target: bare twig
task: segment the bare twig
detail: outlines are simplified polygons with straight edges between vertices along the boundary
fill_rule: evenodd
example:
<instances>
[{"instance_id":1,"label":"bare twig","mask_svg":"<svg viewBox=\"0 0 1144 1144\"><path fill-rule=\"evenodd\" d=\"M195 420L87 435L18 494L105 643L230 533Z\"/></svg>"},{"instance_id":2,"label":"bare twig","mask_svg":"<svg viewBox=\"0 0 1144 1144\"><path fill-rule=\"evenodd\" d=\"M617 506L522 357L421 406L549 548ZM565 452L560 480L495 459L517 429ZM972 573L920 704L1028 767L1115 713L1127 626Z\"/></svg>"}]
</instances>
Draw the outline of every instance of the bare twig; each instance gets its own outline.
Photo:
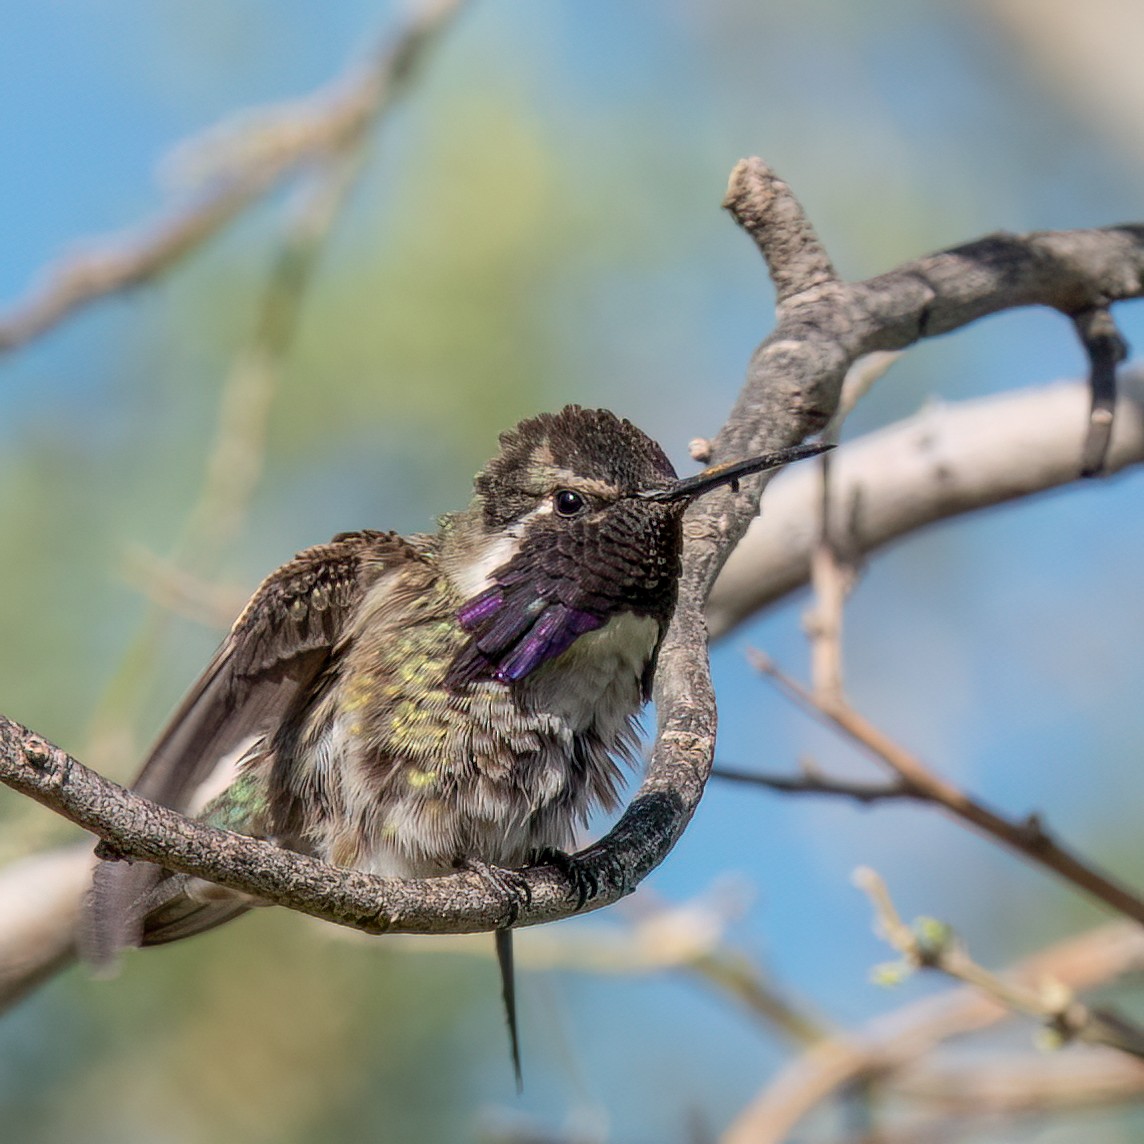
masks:
<instances>
[{"instance_id":1,"label":"bare twig","mask_svg":"<svg viewBox=\"0 0 1144 1144\"><path fill-rule=\"evenodd\" d=\"M771 1033L778 1031L791 1044L803 1047L817 1042L826 1036L826 1026L810 1012L806 1004L794 1004L786 993L776 988L747 955L733 950L721 950L696 957L684 968L733 998Z\"/></svg>"},{"instance_id":2,"label":"bare twig","mask_svg":"<svg viewBox=\"0 0 1144 1144\"><path fill-rule=\"evenodd\" d=\"M876 351L861 357L854 362L845 376L837 410L823 432L823 439L835 443L839 442L844 422L860 401L886 373L902 355L901 351ZM827 453L824 457L832 455Z\"/></svg>"},{"instance_id":3,"label":"bare twig","mask_svg":"<svg viewBox=\"0 0 1144 1144\"><path fill-rule=\"evenodd\" d=\"M291 345L299 322L302 304L320 255L361 169L362 156L356 149L331 160L304 189L290 218L266 286L253 336L234 364L225 386L220 418L199 499L190 516L181 546L184 562L193 557L196 565L210 566L240 531L262 470L269 411L282 362Z\"/></svg>"},{"instance_id":4,"label":"bare twig","mask_svg":"<svg viewBox=\"0 0 1144 1144\"><path fill-rule=\"evenodd\" d=\"M745 160L737 164L730 177L723 205L755 242L766 262L781 307L799 295L822 288L828 289L839 283L839 278L827 253L809 220L785 183L780 180L759 160Z\"/></svg>"},{"instance_id":5,"label":"bare twig","mask_svg":"<svg viewBox=\"0 0 1144 1144\"><path fill-rule=\"evenodd\" d=\"M1082 451L1080 475L1085 478L1099 475L1103 469L1111 440L1116 402L1116 367L1127 358L1128 348L1116 325L1108 306L1096 306L1075 316L1074 324L1089 359L1091 402L1088 426Z\"/></svg>"},{"instance_id":6,"label":"bare twig","mask_svg":"<svg viewBox=\"0 0 1144 1144\"><path fill-rule=\"evenodd\" d=\"M817 462L821 477L821 494L819 508L820 534L811 554L810 568L813 602L804 612L803 623L810 645L810 672L813 689L824 701L844 695L842 636L845 603L858 580L858 560L848 534L853 514L837 503L832 493L832 462L830 453L824 453ZM861 357L851 366L843 382L838 408L823 432L822 439L837 445L845 419L859 401L901 354L880 352Z\"/></svg>"},{"instance_id":7,"label":"bare twig","mask_svg":"<svg viewBox=\"0 0 1144 1144\"><path fill-rule=\"evenodd\" d=\"M864 1079L880 1078L884 1084L912 1076L914 1067L929 1068L931 1050L950 1039L978 1032L1012 1016L1012 1011L978 990L966 987L915 1002L870 1022L859 1031L820 1043L780 1071L736 1120L724 1136L722 1144L780 1144L812 1109ZM1132 923L1113 923L1058 943L1014 966L1006 977L1034 983L1047 977L1078 993L1144 968L1144 930ZM1076 1050L1076 1059L1110 1051L1087 1047ZM1113 1060L1139 1067L1119 1053Z\"/></svg>"},{"instance_id":8,"label":"bare twig","mask_svg":"<svg viewBox=\"0 0 1144 1144\"><path fill-rule=\"evenodd\" d=\"M820 501L820 533L810 558L811 603L803 612L802 625L808 639L810 654L810 675L814 692L825 702L844 695L843 674L842 633L845 603L858 578L856 565L846 560L842 552L844 544L832 511L831 484L831 465L821 457L818 462L822 493Z\"/></svg>"},{"instance_id":9,"label":"bare twig","mask_svg":"<svg viewBox=\"0 0 1144 1144\"><path fill-rule=\"evenodd\" d=\"M461 5L462 0L426 0L405 28L363 66L355 65L333 83L308 97L244 116L240 131L215 129L211 136L229 138L229 160L220 171L218 163L208 184L191 202L174 207L155 222L123 235L91 242L46 272L41 283L0 317L0 353L22 346L53 327L76 309L101 297L139 285L166 271L215 233L287 175L305 165L353 146L388 103L404 86L427 49Z\"/></svg>"},{"instance_id":10,"label":"bare twig","mask_svg":"<svg viewBox=\"0 0 1144 1144\"><path fill-rule=\"evenodd\" d=\"M860 867L854 874L854 883L869 897L876 913L876 932L904 957L907 967L934 969L983 991L1006 1007L1042 1021L1054 1047L1075 1040L1102 1045L1144 1060L1144 1030L1118 1015L1091 1009L1077 1000L1073 991L1059 982L1043 981L1033 988L1024 982L1000 977L975 963L949 927L928 918L909 926L900 917L883 879L869 867Z\"/></svg>"},{"instance_id":11,"label":"bare twig","mask_svg":"<svg viewBox=\"0 0 1144 1144\"><path fill-rule=\"evenodd\" d=\"M1113 1049L1092 1048L1067 1054L975 1052L970 1060L960 1060L948 1053L896 1071L890 1083L879 1086L883 1096L908 1105L908 1109L895 1109L893 1127L880 1131L874 1139L859 1132L836 1138L836 1144L938 1144L942 1141L962 1142L974 1134L974 1122L989 1121L991 1139L996 1137L999 1120L1025 1116L1048 1117L1095 1107L1105 1111L1144 1099L1144 1064Z\"/></svg>"},{"instance_id":12,"label":"bare twig","mask_svg":"<svg viewBox=\"0 0 1144 1144\"><path fill-rule=\"evenodd\" d=\"M926 801L925 797L901 780L887 782L863 783L827 777L816 771L805 770L799 775L766 774L716 765L712 771L712 777L748 785L754 785L786 793L842 796L864 804L886 801L914 800Z\"/></svg>"},{"instance_id":13,"label":"bare twig","mask_svg":"<svg viewBox=\"0 0 1144 1144\"><path fill-rule=\"evenodd\" d=\"M1026 1113L1040 1113L1096 1105L1106 1108L1118 1102L1139 1101L1144 1094L1144 1065L1114 1050L1094 1050L1086 1053L1052 1054L993 1053L968 1061L929 1060L902 1070L894 1079L894 1094L941 1109L945 1114L959 1116L1011 1116Z\"/></svg>"},{"instance_id":14,"label":"bare twig","mask_svg":"<svg viewBox=\"0 0 1144 1144\"><path fill-rule=\"evenodd\" d=\"M842 699L844 692L842 639L845 602L857 582L857 566L844 555L845 541L839 537L837 525L831 519L830 477L831 469L828 461L819 460L822 483L822 533L811 554L810 575L813 597L812 604L804 611L802 622L810 646L810 672L814 694L827 703Z\"/></svg>"},{"instance_id":15,"label":"bare twig","mask_svg":"<svg viewBox=\"0 0 1144 1144\"><path fill-rule=\"evenodd\" d=\"M1057 843L1049 833L1041 816L1033 814L1020 822L1011 821L935 774L921 761L864 718L844 700L826 705L778 668L772 660L756 651L748 655L756 669L803 709L843 733L877 760L890 768L917 797L934 803L1037 864L1043 865L1107 905L1144 924L1144 899Z\"/></svg>"},{"instance_id":16,"label":"bare twig","mask_svg":"<svg viewBox=\"0 0 1144 1144\"><path fill-rule=\"evenodd\" d=\"M121 571L124 580L144 594L156 607L213 629L226 631L249 598L249 591L237 586L213 582L187 570L141 546L132 546L125 555Z\"/></svg>"}]
</instances>

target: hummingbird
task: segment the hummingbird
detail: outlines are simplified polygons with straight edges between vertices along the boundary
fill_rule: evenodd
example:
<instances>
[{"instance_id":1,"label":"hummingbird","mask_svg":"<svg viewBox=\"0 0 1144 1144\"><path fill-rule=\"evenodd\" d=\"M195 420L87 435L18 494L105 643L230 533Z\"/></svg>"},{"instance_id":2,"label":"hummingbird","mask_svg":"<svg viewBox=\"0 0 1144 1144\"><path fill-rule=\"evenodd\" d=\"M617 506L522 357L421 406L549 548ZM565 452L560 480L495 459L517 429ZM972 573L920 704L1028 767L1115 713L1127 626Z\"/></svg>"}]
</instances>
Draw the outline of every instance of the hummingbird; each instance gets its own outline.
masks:
<instances>
[{"instance_id":1,"label":"hummingbird","mask_svg":"<svg viewBox=\"0 0 1144 1144\"><path fill-rule=\"evenodd\" d=\"M499 437L499 452L477 473L469 508L441 517L435 534L350 531L300 553L264 580L154 746L133 787L139 794L218 827L254 836L331 863L387 877L435 877L465 866L491 875L543 861L565 861L575 834L596 810L615 810L626 764L635 763L639 711L649 697L657 653L674 608L681 563L683 510L699 495L742 477L823 451L814 444L722 465L681 480L659 444L613 412L571 406L524 420ZM125 946L162 944L210 929L260 904L246 895L144 863L103 862L97 865L85 942L90 959L106 962ZM513 1065L519 1087L521 1071L509 927L495 934Z\"/></svg>"}]
</instances>

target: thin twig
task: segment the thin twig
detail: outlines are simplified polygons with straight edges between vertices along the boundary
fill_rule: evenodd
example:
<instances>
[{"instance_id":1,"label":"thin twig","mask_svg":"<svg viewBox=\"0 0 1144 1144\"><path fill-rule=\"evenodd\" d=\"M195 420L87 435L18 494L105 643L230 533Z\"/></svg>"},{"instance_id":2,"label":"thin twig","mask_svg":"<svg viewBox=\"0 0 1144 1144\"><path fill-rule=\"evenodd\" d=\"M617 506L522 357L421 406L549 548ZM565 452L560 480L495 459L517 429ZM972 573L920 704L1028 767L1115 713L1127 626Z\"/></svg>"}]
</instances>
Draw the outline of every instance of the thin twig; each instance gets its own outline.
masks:
<instances>
[{"instance_id":1,"label":"thin twig","mask_svg":"<svg viewBox=\"0 0 1144 1144\"><path fill-rule=\"evenodd\" d=\"M901 1071L893 1084L895 1095L940 1108L947 1114L959 1117L1036 1114L1095 1105L1105 1109L1116 1103L1140 1100L1144 1089L1144 1067L1135 1059L1110 1050L1059 1054L1002 1052L976 1055L970 1060L931 1060Z\"/></svg>"},{"instance_id":2,"label":"thin twig","mask_svg":"<svg viewBox=\"0 0 1144 1144\"><path fill-rule=\"evenodd\" d=\"M875 351L856 360L847 372L843 382L838 408L823 432L822 439L835 443L839 442L844 422L856 407L858 403L902 356L902 351Z\"/></svg>"},{"instance_id":3,"label":"thin twig","mask_svg":"<svg viewBox=\"0 0 1144 1144\"><path fill-rule=\"evenodd\" d=\"M980 990L1016 1012L1036 1018L1043 1023L1054 1047L1075 1040L1102 1045L1144 1060L1144 1029L1115 1013L1090 1009L1077 1000L1072 990L1058 982L1044 981L1037 987L999 976L975 963L949 927L928 918L909 926L901 919L883 879L869 867L860 867L854 874L854 884L869 897L876 915L876 932L903 956L908 967L935 970Z\"/></svg>"},{"instance_id":4,"label":"thin twig","mask_svg":"<svg viewBox=\"0 0 1144 1144\"><path fill-rule=\"evenodd\" d=\"M848 561L843 554L844 542L832 511L832 467L825 453L818 463L821 478L820 533L810 557L811 604L803 612L802 626L808 640L810 656L810 676L815 694L824 702L840 699L844 695L842 636L846 600L857 581L856 565Z\"/></svg>"},{"instance_id":5,"label":"thin twig","mask_svg":"<svg viewBox=\"0 0 1144 1144\"><path fill-rule=\"evenodd\" d=\"M414 14L405 28L363 66L355 63L345 74L309 97L243 115L239 129L224 126L209 133L213 140L226 137L228 162L214 165L208 185L189 202L179 205L157 220L128 233L87 243L44 274L42 282L0 316L0 353L25 345L81 307L104 296L142 284L171 268L284 178L301 167L355 145L380 112L403 87L427 50L464 0L426 0Z\"/></svg>"},{"instance_id":6,"label":"thin twig","mask_svg":"<svg viewBox=\"0 0 1144 1144\"><path fill-rule=\"evenodd\" d=\"M863 783L831 778L814 771L793 775L769 774L715 765L711 777L742 784L759 786L784 793L841 796L865 804L888 801L915 800L926 801L925 797L901 781L874 783Z\"/></svg>"},{"instance_id":7,"label":"thin twig","mask_svg":"<svg viewBox=\"0 0 1144 1144\"><path fill-rule=\"evenodd\" d=\"M779 1031L790 1044L802 1047L816 1043L827 1035L827 1028L822 1021L811 1015L807 1006L792 1004L790 997L776 987L747 955L738 951L724 949L694 958L684 968L737 1001L770 1032Z\"/></svg>"},{"instance_id":8,"label":"thin twig","mask_svg":"<svg viewBox=\"0 0 1144 1144\"><path fill-rule=\"evenodd\" d=\"M810 653L810 674L814 692L824 704L841 700L844 694L842 638L846 600L857 583L857 566L845 557L835 526L830 517L830 463L819 459L822 476L823 496L821 505L823 526L821 535L811 554L810 569L812 604L803 613L802 626L808 640Z\"/></svg>"},{"instance_id":9,"label":"thin twig","mask_svg":"<svg viewBox=\"0 0 1144 1144\"><path fill-rule=\"evenodd\" d=\"M1115 910L1144 924L1144 898L1060 845L1050 836L1042 818L1036 814L1018 822L1008 819L945 780L858 713L845 700L826 705L782 671L768 657L752 651L750 658L757 670L804 710L847 736L877 760L891 769L919 798L938 804L959 818L1033 862L1046 867Z\"/></svg>"},{"instance_id":10,"label":"thin twig","mask_svg":"<svg viewBox=\"0 0 1144 1144\"><path fill-rule=\"evenodd\" d=\"M156 607L209 628L226 631L249 598L249 591L233 585L214 582L191 572L139 545L133 545L125 554L120 572L125 582L142 592Z\"/></svg>"},{"instance_id":11,"label":"thin twig","mask_svg":"<svg viewBox=\"0 0 1144 1144\"><path fill-rule=\"evenodd\" d=\"M851 538L852 512L841 513L833 491L834 467L830 453L824 453L818 460L821 483L819 538L811 553L810 568L812 603L803 613L803 627L810 645L810 676L815 694L826 703L844 696L842 636L846 601L858 582L859 568L858 548ZM838 407L822 435L824 441L837 445L846 418L860 400L900 356L900 352L879 352L862 357L851 366L844 379Z\"/></svg>"},{"instance_id":12,"label":"thin twig","mask_svg":"<svg viewBox=\"0 0 1144 1144\"><path fill-rule=\"evenodd\" d=\"M281 367L293 341L300 318L303 303L320 256L362 168L363 155L358 148L332 158L302 190L288 221L265 288L250 343L240 352L223 387L224 398L202 488L179 545L184 563L193 558L196 566L211 566L241 530L262 470L270 408Z\"/></svg>"},{"instance_id":13,"label":"thin twig","mask_svg":"<svg viewBox=\"0 0 1144 1144\"><path fill-rule=\"evenodd\" d=\"M1128 348L1107 306L1097 306L1085 310L1074 317L1074 326L1089 358L1091 402L1088 424L1082 452L1080 475L1085 478L1102 474L1111 440L1116 402L1116 367L1127 358Z\"/></svg>"}]
</instances>

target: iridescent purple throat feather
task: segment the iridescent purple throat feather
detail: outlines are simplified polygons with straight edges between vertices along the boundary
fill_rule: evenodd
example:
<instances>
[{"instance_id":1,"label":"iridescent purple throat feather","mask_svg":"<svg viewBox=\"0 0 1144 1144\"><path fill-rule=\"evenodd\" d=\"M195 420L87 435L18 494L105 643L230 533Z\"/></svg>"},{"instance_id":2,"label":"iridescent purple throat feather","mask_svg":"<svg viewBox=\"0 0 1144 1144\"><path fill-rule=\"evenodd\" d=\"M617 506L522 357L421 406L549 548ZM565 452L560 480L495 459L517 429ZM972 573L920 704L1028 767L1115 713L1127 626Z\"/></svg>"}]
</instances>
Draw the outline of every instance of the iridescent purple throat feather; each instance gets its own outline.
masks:
<instances>
[{"instance_id":1,"label":"iridescent purple throat feather","mask_svg":"<svg viewBox=\"0 0 1144 1144\"><path fill-rule=\"evenodd\" d=\"M524 678L545 663L566 651L578 637L603 626L605 617L556 602L534 597L525 605L510 600L500 585L488 589L465 604L458 612L458 622L465 631L474 633L474 638L452 666L447 681L453 687L485 677L509 684Z\"/></svg>"}]
</instances>

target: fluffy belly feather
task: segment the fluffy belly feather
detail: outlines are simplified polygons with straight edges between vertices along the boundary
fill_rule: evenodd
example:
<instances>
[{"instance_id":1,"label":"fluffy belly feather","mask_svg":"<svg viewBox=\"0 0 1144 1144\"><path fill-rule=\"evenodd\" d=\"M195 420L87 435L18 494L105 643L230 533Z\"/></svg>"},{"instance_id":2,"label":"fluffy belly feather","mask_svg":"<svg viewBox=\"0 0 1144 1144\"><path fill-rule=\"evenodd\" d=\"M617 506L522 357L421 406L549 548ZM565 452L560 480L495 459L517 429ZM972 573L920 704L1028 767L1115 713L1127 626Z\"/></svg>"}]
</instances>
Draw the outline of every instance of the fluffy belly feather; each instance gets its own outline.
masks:
<instances>
[{"instance_id":1,"label":"fluffy belly feather","mask_svg":"<svg viewBox=\"0 0 1144 1144\"><path fill-rule=\"evenodd\" d=\"M641 679L658 638L657 622L625 613L576 641L568 651L518 684L482 683L444 703L427 696L418 702L418 718L424 722L414 758L385 755L399 737L391 717L364 734L361 725L343 717L328 723L313 757L322 759L329 811L314 832L315 849L330 861L387 876L424 877L449 872L459 859L472 858L500 866L521 866L539 849L569 847L577 829L597 807L613 809L622 777L619 763L633 760L636 742L635 718L642 703Z\"/></svg>"}]
</instances>

